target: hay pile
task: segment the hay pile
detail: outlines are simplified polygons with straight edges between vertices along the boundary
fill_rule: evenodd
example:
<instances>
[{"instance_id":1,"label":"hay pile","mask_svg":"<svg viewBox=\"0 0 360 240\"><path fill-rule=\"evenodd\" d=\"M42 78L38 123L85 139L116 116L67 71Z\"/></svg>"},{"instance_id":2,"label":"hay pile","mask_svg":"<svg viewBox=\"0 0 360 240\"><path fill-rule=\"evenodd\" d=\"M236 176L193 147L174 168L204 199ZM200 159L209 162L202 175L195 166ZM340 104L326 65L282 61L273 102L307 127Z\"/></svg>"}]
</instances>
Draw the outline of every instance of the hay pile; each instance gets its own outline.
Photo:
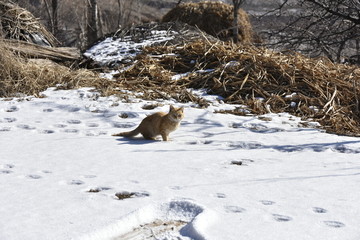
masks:
<instances>
[{"instance_id":1,"label":"hay pile","mask_svg":"<svg viewBox=\"0 0 360 240\"><path fill-rule=\"evenodd\" d=\"M45 28L31 13L8 0L0 0L0 93L0 97L11 97L20 95L33 95L38 96L40 92L45 90L49 87L53 87L59 84L63 88L71 88L83 85L90 86L99 79L97 75L87 70L74 70L51 61L49 60L62 61L73 61L79 59L80 55L79 51L68 48L61 48L55 47L58 43L54 36L49 32ZM44 58L47 60L33 59L29 58Z\"/></svg>"},{"instance_id":2,"label":"hay pile","mask_svg":"<svg viewBox=\"0 0 360 240\"><path fill-rule=\"evenodd\" d=\"M55 47L59 45L59 43L56 39L31 13L8 0L0 0L0 41L4 42L6 47L11 50L21 54L26 57L33 58L43 58L58 61L72 61L80 59L80 51L74 48Z\"/></svg>"},{"instance_id":3,"label":"hay pile","mask_svg":"<svg viewBox=\"0 0 360 240\"><path fill-rule=\"evenodd\" d=\"M0 0L0 37L4 38L24 41L40 45L49 46L57 46L58 42L52 34L48 31L45 28L30 12L20 7L12 2L8 0Z\"/></svg>"},{"instance_id":4,"label":"hay pile","mask_svg":"<svg viewBox=\"0 0 360 240\"><path fill-rule=\"evenodd\" d=\"M40 92L45 90L49 87L53 87L59 84L61 88L73 88L81 86L104 88L105 81L89 70L73 70L67 67L58 64L48 60L29 60L11 51L5 46L4 42L0 41L0 91L0 97L11 97L20 95L33 95L38 96Z\"/></svg>"},{"instance_id":5,"label":"hay pile","mask_svg":"<svg viewBox=\"0 0 360 240\"><path fill-rule=\"evenodd\" d=\"M234 19L233 14L233 6L220 2L206 2L192 3L186 3L180 4L168 12L162 19L163 22L179 21L197 27L205 32L222 40L226 41L232 39L233 34L232 32ZM249 18L246 12L239 8L238 18L239 28L239 42L248 43L252 42L253 37L253 33Z\"/></svg>"},{"instance_id":6,"label":"hay pile","mask_svg":"<svg viewBox=\"0 0 360 240\"><path fill-rule=\"evenodd\" d=\"M114 87L126 88L135 91L144 92L145 97L151 99L172 97L181 101L201 101L186 89L191 88L206 88L212 94L216 94L224 97L226 102L247 105L253 114L262 114L270 112L288 112L306 119L310 118L320 122L327 132L350 135L360 136L360 111L358 97L360 93L360 69L352 66L331 63L326 59L310 59L298 54L284 54L249 46L243 46L221 42L213 43L206 41L198 41L181 46L160 46L148 47L144 50L144 54L138 56L136 63L130 68L118 75L118 81L113 83ZM172 80L171 75L186 72L190 73L179 80ZM205 73L198 70L210 70Z\"/></svg>"}]
</instances>

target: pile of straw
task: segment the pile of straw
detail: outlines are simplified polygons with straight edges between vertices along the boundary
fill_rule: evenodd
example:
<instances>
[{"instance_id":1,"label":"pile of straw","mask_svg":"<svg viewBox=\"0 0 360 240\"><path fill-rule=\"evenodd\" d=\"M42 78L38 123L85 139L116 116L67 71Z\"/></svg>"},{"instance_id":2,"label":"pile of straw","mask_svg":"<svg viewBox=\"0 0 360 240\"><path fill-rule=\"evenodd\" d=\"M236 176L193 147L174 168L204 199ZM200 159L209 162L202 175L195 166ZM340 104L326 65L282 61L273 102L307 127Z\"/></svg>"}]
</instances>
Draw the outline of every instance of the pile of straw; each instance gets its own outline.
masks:
<instances>
[{"instance_id":1,"label":"pile of straw","mask_svg":"<svg viewBox=\"0 0 360 240\"><path fill-rule=\"evenodd\" d=\"M40 92L45 90L49 87L53 87L58 85L64 88L71 88L81 86L98 86L102 87L102 83L96 74L88 70L74 70L51 61L73 61L79 59L80 54L77 50L66 48L61 48L55 47L58 43L54 36L49 32L45 28L31 13L8 0L0 0L0 80L0 97L11 97L21 95L33 95L38 96ZM29 58L44 58L47 60L31 59Z\"/></svg>"},{"instance_id":2,"label":"pile of straw","mask_svg":"<svg viewBox=\"0 0 360 240\"><path fill-rule=\"evenodd\" d=\"M48 31L45 28L30 12L20 7L9 0L0 0L0 36L7 39L11 39L24 41L37 44L50 46L54 46L58 45L58 42L54 36Z\"/></svg>"},{"instance_id":3,"label":"pile of straw","mask_svg":"<svg viewBox=\"0 0 360 240\"><path fill-rule=\"evenodd\" d=\"M73 88L81 86L104 88L103 84L107 83L91 71L82 69L77 70L73 70L65 66L63 66L48 60L29 60L19 55L8 49L4 42L0 41L0 91L0 97L11 97L21 95L30 95L39 96L40 92L45 90L49 87L53 87L59 85L63 88Z\"/></svg>"},{"instance_id":4,"label":"pile of straw","mask_svg":"<svg viewBox=\"0 0 360 240\"><path fill-rule=\"evenodd\" d=\"M197 41L180 46L158 46L148 47L144 50L144 54L138 56L137 61L133 66L120 74L113 86L144 92L145 96L150 99L171 97L185 101L199 101L186 89L191 88L207 88L209 93L223 96L226 102L247 105L253 114L262 114L270 112L288 112L306 119L310 118L320 122L326 131L339 134L360 136L360 110L358 97L360 93L360 69L354 66L348 65L335 64L326 59L310 59L296 53L284 54L254 47L231 44L222 42ZM187 72L189 73L179 80L172 80L171 76L175 74ZM210 70L205 73L198 70Z\"/></svg>"},{"instance_id":5,"label":"pile of straw","mask_svg":"<svg viewBox=\"0 0 360 240\"><path fill-rule=\"evenodd\" d=\"M226 41L232 39L233 35L233 25L234 21L233 10L233 6L231 5L220 2L206 2L192 3L185 3L177 5L176 7L172 9L163 17L162 21L165 22L179 21L188 24L192 26L196 26L203 31L222 40ZM239 36L238 38L240 42L249 43L253 41L253 33L249 18L246 12L239 8L238 16L239 30Z\"/></svg>"}]
</instances>

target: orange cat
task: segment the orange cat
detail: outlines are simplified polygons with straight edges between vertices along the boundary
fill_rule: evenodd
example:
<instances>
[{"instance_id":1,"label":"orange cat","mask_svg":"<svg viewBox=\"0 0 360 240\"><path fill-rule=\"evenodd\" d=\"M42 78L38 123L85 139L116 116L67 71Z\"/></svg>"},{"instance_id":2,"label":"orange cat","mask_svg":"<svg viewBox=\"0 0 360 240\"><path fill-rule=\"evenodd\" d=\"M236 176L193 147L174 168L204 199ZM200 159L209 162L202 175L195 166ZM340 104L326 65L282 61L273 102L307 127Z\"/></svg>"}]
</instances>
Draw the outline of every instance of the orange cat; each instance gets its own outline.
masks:
<instances>
[{"instance_id":1,"label":"orange cat","mask_svg":"<svg viewBox=\"0 0 360 240\"><path fill-rule=\"evenodd\" d=\"M150 115L143 119L139 126L135 129L129 132L123 132L116 134L111 135L114 136L133 137L141 133L145 139L154 140L157 136L161 135L164 142L169 140L169 133L175 131L179 127L180 123L184 116L184 107L178 108L171 106L170 107L169 113L159 112Z\"/></svg>"}]
</instances>

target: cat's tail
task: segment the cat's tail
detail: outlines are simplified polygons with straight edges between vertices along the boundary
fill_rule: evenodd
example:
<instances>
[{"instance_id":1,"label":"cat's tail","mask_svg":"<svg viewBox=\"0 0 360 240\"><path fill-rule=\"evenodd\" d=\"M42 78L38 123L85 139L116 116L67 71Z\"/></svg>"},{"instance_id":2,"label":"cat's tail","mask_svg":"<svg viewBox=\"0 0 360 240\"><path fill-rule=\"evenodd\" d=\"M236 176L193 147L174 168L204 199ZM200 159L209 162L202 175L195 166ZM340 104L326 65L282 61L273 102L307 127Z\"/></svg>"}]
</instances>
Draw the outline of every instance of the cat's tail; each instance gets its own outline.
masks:
<instances>
[{"instance_id":1,"label":"cat's tail","mask_svg":"<svg viewBox=\"0 0 360 240\"><path fill-rule=\"evenodd\" d=\"M119 136L126 137L128 138L133 137L139 134L140 132L139 127L131 131L127 132L121 132L116 134L112 134L112 136Z\"/></svg>"}]
</instances>

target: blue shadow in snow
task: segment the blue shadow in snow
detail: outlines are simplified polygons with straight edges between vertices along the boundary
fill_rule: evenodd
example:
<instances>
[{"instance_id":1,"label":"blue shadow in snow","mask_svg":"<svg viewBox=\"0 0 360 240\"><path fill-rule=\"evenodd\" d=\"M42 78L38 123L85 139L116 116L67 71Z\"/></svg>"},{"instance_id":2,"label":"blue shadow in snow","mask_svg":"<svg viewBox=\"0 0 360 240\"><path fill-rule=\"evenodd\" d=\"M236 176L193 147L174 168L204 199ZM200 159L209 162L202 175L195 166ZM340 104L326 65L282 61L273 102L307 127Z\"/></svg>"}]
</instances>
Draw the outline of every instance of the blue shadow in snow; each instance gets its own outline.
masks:
<instances>
[{"instance_id":1,"label":"blue shadow in snow","mask_svg":"<svg viewBox=\"0 0 360 240\"><path fill-rule=\"evenodd\" d=\"M229 144L230 150L245 149L274 149L281 152L293 152L307 150L311 150L315 152L323 152L330 149L336 152L343 153L356 154L360 153L360 149L352 149L345 145L350 144L360 143L360 141L344 141L346 142L324 143L313 143L293 145L262 145L261 143L253 142L233 142Z\"/></svg>"},{"instance_id":2,"label":"blue shadow in snow","mask_svg":"<svg viewBox=\"0 0 360 240\"><path fill-rule=\"evenodd\" d=\"M124 137L120 137L115 140L122 144L140 145L143 145L153 143L159 142L159 140L148 140L141 137L128 138Z\"/></svg>"}]
</instances>

